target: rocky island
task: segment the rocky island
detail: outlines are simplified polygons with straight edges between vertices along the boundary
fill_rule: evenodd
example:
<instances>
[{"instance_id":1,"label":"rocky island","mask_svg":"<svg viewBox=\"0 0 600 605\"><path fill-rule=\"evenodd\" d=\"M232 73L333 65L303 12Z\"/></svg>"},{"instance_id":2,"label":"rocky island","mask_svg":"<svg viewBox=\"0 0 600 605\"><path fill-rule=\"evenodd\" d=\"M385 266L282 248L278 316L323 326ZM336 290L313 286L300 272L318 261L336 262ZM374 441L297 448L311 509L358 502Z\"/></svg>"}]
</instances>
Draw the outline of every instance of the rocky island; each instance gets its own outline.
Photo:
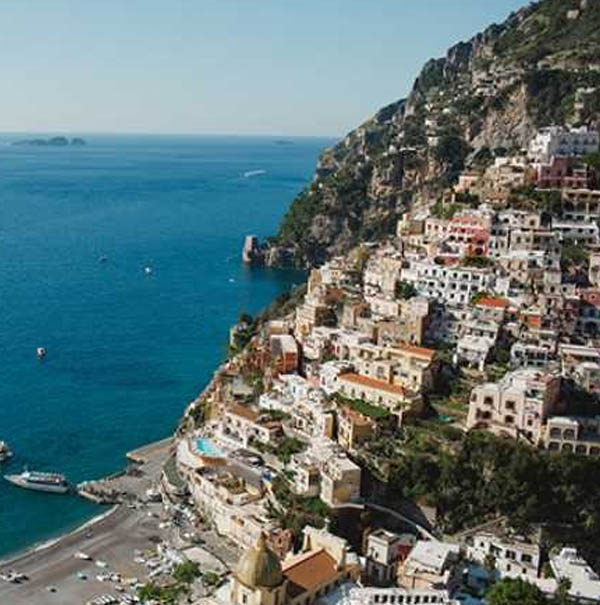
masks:
<instances>
[{"instance_id":1,"label":"rocky island","mask_svg":"<svg viewBox=\"0 0 600 605\"><path fill-rule=\"evenodd\" d=\"M44 138L23 139L12 142L11 145L16 146L52 147L81 146L86 145L86 141L82 138L77 137L69 139L63 136L56 136L58 137Z\"/></svg>"}]
</instances>

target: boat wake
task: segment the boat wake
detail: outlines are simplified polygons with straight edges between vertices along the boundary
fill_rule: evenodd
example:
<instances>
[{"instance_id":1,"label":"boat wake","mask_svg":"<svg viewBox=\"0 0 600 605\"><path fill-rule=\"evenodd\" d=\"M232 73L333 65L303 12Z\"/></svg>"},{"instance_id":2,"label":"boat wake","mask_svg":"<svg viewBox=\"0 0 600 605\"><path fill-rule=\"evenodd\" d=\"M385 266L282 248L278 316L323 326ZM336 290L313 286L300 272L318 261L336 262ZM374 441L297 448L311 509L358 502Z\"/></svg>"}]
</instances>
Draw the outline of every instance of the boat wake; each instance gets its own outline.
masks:
<instances>
[{"instance_id":1,"label":"boat wake","mask_svg":"<svg viewBox=\"0 0 600 605\"><path fill-rule=\"evenodd\" d=\"M266 174L267 171L262 169L258 169L260 170L252 170L244 172L243 175L244 178L251 178L257 176Z\"/></svg>"}]
</instances>

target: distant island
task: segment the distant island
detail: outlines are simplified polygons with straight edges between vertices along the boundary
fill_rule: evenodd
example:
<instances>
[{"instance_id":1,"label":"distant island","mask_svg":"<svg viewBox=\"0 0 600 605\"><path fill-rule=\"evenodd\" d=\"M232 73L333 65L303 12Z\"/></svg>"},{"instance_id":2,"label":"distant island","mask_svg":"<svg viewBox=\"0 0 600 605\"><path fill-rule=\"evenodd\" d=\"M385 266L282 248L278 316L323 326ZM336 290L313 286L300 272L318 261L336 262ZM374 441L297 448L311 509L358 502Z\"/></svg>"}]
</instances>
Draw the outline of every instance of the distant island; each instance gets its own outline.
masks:
<instances>
[{"instance_id":1,"label":"distant island","mask_svg":"<svg viewBox=\"0 0 600 605\"><path fill-rule=\"evenodd\" d=\"M81 146L87 144L84 139L76 137L71 139L61 136L45 139L39 138L18 140L11 143L12 145L19 146L49 146L62 147L71 145L72 146Z\"/></svg>"}]
</instances>

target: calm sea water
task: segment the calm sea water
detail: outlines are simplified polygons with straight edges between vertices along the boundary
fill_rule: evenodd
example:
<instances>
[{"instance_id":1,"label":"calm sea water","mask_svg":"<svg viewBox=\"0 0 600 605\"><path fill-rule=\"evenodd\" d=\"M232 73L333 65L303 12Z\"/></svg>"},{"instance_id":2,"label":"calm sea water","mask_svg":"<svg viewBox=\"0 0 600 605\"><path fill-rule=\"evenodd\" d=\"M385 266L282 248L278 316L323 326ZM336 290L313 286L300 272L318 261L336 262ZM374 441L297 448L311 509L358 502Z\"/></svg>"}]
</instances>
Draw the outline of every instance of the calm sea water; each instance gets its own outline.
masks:
<instances>
[{"instance_id":1,"label":"calm sea water","mask_svg":"<svg viewBox=\"0 0 600 605\"><path fill-rule=\"evenodd\" d=\"M272 234L292 197L310 179L318 152L333 141L324 139L292 139L292 144L279 145L269 138L201 137L89 137L86 148L40 148L7 146L12 137L1 136L0 151L0 439L8 440L16 455L0 472L19 472L25 464L35 469L61 471L75 482L102 476L123 468L125 451L171 434L186 404L201 390L224 355L228 327L242 310L256 313L277 294L303 278L298 272L243 268L239 259L244 234ZM0 480L0 557L56 535L98 513L101 509L75 497L60 497L20 490ZM41 363L36 358L35 349L44 345L49 353ZM244 178L247 171L267 171Z\"/></svg>"}]
</instances>

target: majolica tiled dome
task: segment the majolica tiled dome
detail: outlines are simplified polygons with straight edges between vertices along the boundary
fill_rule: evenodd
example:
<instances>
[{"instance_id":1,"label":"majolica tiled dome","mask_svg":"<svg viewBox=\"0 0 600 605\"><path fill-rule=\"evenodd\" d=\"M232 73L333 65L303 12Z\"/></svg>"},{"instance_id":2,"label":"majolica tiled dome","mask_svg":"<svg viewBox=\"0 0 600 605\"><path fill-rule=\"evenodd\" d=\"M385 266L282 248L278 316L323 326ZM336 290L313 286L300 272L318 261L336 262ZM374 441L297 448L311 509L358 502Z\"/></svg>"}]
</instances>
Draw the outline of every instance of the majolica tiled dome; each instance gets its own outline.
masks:
<instances>
[{"instance_id":1,"label":"majolica tiled dome","mask_svg":"<svg viewBox=\"0 0 600 605\"><path fill-rule=\"evenodd\" d=\"M273 588L281 584L283 580L282 569L279 559L274 552L267 548L264 535L265 534L261 534L255 546L247 551L240 560L235 574L240 581L247 586L254 588L259 587Z\"/></svg>"}]
</instances>

